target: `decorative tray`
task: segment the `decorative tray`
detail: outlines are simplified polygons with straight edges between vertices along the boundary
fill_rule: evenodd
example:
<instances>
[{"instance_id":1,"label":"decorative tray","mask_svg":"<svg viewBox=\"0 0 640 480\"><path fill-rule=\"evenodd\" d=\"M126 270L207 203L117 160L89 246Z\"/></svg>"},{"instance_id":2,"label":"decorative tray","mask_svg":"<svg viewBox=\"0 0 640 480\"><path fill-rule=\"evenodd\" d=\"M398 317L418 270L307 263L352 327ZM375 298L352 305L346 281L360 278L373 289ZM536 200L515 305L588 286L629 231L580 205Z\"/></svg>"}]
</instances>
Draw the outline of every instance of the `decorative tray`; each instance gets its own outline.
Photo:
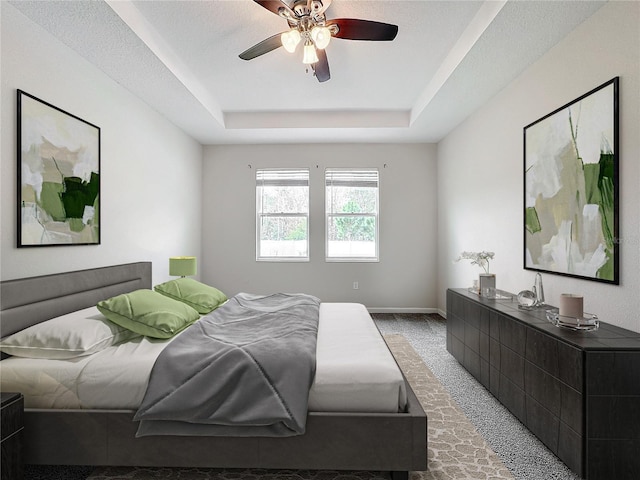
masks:
<instances>
[{"instance_id":1,"label":"decorative tray","mask_svg":"<svg viewBox=\"0 0 640 480\"><path fill-rule=\"evenodd\" d=\"M513 300L514 295L508 292L502 290L496 289L492 289L491 293L487 295L481 295L477 287L469 287L468 290L470 292L478 295L484 298L489 299L495 300L504 299Z\"/></svg>"},{"instance_id":2,"label":"decorative tray","mask_svg":"<svg viewBox=\"0 0 640 480\"><path fill-rule=\"evenodd\" d=\"M553 324L559 327L579 331L591 331L599 329L599 321L597 315L593 314L585 313L579 318L560 315L556 308L556 310L546 310L546 318Z\"/></svg>"}]
</instances>

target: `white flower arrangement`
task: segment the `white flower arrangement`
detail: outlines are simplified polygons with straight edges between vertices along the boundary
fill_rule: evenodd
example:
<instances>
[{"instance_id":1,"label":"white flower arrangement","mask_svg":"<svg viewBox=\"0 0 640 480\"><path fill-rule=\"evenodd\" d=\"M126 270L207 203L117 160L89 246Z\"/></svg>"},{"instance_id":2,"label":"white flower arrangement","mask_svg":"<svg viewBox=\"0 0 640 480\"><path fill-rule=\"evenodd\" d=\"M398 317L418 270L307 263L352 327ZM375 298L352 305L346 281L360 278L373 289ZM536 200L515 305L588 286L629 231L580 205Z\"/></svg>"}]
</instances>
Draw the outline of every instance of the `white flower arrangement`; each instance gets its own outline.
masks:
<instances>
[{"instance_id":1,"label":"white flower arrangement","mask_svg":"<svg viewBox=\"0 0 640 480\"><path fill-rule=\"evenodd\" d=\"M493 259L495 254L494 252L480 251L482 252L471 252L463 251L460 255L455 261L456 262L463 260L471 260L471 265L477 265L484 269L485 273L489 273L489 260Z\"/></svg>"}]
</instances>

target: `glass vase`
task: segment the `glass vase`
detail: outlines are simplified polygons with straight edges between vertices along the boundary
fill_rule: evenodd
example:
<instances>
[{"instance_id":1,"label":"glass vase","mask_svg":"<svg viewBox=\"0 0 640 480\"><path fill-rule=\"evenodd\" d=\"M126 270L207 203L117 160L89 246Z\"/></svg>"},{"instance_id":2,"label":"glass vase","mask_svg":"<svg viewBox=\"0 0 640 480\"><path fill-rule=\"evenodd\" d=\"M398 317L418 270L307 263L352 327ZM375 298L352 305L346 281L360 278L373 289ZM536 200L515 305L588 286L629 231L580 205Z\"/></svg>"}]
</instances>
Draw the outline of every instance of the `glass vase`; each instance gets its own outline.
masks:
<instances>
[{"instance_id":1,"label":"glass vase","mask_svg":"<svg viewBox=\"0 0 640 480\"><path fill-rule=\"evenodd\" d=\"M481 273L479 276L479 295L487 297L495 297L496 289L496 275L491 273Z\"/></svg>"}]
</instances>

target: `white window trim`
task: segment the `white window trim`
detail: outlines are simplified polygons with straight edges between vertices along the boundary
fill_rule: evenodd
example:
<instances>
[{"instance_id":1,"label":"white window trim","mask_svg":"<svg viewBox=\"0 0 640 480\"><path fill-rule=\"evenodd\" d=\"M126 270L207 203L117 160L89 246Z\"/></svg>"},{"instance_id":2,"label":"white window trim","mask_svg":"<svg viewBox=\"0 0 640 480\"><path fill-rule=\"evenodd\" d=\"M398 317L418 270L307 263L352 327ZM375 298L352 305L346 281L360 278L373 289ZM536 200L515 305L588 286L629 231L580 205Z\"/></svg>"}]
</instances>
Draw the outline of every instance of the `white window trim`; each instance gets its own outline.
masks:
<instances>
[{"instance_id":1,"label":"white window trim","mask_svg":"<svg viewBox=\"0 0 640 480\"><path fill-rule=\"evenodd\" d=\"M379 168L370 167L372 168L365 167L357 168L325 168L323 183L324 189L325 225L325 262L330 263L380 263L380 238L379 234L380 214L380 188L381 178ZM358 213L348 214L350 213L332 214L327 211L327 196L326 179L327 171L377 171L376 206L376 214ZM329 220L330 216L350 216L348 215L359 216L372 216L376 219L375 226L375 257L331 257L328 255L329 249Z\"/></svg>"},{"instance_id":2,"label":"white window trim","mask_svg":"<svg viewBox=\"0 0 640 480\"><path fill-rule=\"evenodd\" d=\"M261 200L258 194L258 183L257 178L258 172L271 171L277 172L290 171L300 171L302 170L307 172L307 182L308 194L310 197L310 170L307 168L264 168L256 170L256 176L255 193L256 197L255 208L255 257L257 262L310 262L309 240L310 234L310 206L309 204L310 198L308 198L308 210L306 214L300 213L262 213L260 209L261 205ZM307 256L260 256L260 235L261 231L260 226L262 217L281 217L306 218L307 229L306 248Z\"/></svg>"}]
</instances>

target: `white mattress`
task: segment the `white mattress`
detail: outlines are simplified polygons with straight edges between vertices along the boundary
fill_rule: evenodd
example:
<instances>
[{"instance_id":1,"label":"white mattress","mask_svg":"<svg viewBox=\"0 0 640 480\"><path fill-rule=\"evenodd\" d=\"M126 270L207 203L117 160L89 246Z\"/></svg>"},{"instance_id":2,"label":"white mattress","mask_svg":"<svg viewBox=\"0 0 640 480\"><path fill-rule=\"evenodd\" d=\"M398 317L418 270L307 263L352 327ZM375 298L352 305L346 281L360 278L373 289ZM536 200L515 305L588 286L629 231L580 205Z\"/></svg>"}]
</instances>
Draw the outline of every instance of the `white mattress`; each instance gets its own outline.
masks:
<instances>
[{"instance_id":1,"label":"white mattress","mask_svg":"<svg viewBox=\"0 0 640 480\"><path fill-rule=\"evenodd\" d=\"M395 412L403 409L406 403L406 391L402 375L365 307L361 304L345 303L321 303L318 335L316 376L310 391L308 410L322 412ZM141 337L87 356L64 360L51 360L11 357L0 362L0 390L21 392L25 398L25 407L40 409L99 409L136 410L144 396L150 372L157 357L169 342Z\"/></svg>"}]
</instances>

